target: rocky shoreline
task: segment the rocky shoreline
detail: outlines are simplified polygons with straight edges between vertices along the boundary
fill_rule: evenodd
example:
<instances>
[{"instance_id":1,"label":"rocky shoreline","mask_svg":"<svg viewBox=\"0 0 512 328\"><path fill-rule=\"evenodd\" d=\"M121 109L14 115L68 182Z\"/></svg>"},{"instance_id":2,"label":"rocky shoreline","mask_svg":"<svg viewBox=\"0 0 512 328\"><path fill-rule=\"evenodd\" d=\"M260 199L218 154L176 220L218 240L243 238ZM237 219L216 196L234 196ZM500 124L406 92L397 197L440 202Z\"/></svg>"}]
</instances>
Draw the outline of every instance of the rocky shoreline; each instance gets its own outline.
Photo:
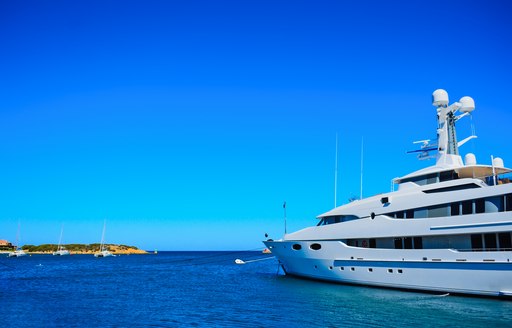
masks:
<instances>
[{"instance_id":1,"label":"rocky shoreline","mask_svg":"<svg viewBox=\"0 0 512 328\"><path fill-rule=\"evenodd\" d=\"M97 244L68 244L62 246L69 251L71 255L87 254L91 255L99 251L101 245ZM105 248L115 255L145 254L149 254L147 251L139 249L135 246L119 245L111 244L107 244L103 246ZM45 244L37 246L31 245L26 245L21 248L28 254L51 254L57 250L58 245L52 244Z\"/></svg>"}]
</instances>

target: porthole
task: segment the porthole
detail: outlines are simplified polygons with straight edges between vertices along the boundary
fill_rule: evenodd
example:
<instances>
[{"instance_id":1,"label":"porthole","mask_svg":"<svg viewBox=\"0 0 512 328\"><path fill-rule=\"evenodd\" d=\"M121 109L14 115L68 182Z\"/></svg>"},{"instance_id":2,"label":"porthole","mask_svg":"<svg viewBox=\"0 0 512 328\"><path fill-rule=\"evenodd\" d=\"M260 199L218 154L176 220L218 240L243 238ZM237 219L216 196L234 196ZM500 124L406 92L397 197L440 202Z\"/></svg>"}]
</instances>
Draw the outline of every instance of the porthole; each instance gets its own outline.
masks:
<instances>
[{"instance_id":1,"label":"porthole","mask_svg":"<svg viewBox=\"0 0 512 328\"><path fill-rule=\"evenodd\" d=\"M353 267L351 267L351 271L355 271L355 268Z\"/></svg>"},{"instance_id":2,"label":"porthole","mask_svg":"<svg viewBox=\"0 0 512 328\"><path fill-rule=\"evenodd\" d=\"M331 266L329 266L329 270L332 270L334 268Z\"/></svg>"},{"instance_id":3,"label":"porthole","mask_svg":"<svg viewBox=\"0 0 512 328\"><path fill-rule=\"evenodd\" d=\"M399 274L403 273L402 269L398 269L398 273L401 273Z\"/></svg>"},{"instance_id":4,"label":"porthole","mask_svg":"<svg viewBox=\"0 0 512 328\"><path fill-rule=\"evenodd\" d=\"M393 273L393 269L388 269L388 273Z\"/></svg>"},{"instance_id":5,"label":"porthole","mask_svg":"<svg viewBox=\"0 0 512 328\"><path fill-rule=\"evenodd\" d=\"M293 244L292 249L295 250L301 250L301 248L302 248L300 244Z\"/></svg>"},{"instance_id":6,"label":"porthole","mask_svg":"<svg viewBox=\"0 0 512 328\"><path fill-rule=\"evenodd\" d=\"M310 249L315 250L319 250L321 249L321 245L317 243L314 243L310 245Z\"/></svg>"},{"instance_id":7,"label":"porthole","mask_svg":"<svg viewBox=\"0 0 512 328\"><path fill-rule=\"evenodd\" d=\"M344 267L340 267L340 270L343 271L344 271Z\"/></svg>"},{"instance_id":8,"label":"porthole","mask_svg":"<svg viewBox=\"0 0 512 328\"><path fill-rule=\"evenodd\" d=\"M373 268L368 268L369 273L370 272L373 272Z\"/></svg>"}]
</instances>

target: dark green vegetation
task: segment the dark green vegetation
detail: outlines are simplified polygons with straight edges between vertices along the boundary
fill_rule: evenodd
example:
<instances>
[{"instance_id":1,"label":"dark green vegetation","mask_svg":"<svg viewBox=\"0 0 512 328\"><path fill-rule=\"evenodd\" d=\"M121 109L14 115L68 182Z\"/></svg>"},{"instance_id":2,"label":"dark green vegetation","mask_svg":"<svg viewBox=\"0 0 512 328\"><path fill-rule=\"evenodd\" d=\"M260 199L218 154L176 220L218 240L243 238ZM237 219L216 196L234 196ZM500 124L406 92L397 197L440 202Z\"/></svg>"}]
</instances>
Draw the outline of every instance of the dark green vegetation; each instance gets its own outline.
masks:
<instances>
[{"instance_id":1,"label":"dark green vegetation","mask_svg":"<svg viewBox=\"0 0 512 328\"><path fill-rule=\"evenodd\" d=\"M71 252L91 252L98 251L100 247L100 243L96 243L92 244L69 244L61 245ZM38 246L34 245L26 245L22 246L22 249L29 252L52 252L57 250L58 244L43 244ZM117 249L121 250L134 249L139 249L134 246L120 245L106 244L105 247L110 250L114 245Z\"/></svg>"}]
</instances>

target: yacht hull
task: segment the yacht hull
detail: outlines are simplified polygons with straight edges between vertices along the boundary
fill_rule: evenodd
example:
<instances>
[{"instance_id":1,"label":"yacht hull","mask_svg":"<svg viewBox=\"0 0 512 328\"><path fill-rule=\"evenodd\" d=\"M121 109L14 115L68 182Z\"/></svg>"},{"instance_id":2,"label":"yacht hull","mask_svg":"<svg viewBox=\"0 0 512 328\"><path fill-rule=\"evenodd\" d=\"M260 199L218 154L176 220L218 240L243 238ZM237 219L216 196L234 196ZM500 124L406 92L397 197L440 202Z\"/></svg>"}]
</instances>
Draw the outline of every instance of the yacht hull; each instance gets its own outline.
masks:
<instances>
[{"instance_id":1,"label":"yacht hull","mask_svg":"<svg viewBox=\"0 0 512 328\"><path fill-rule=\"evenodd\" d=\"M459 252L450 249L426 250L413 250L375 249L350 247L339 241L323 241L319 242L303 241L266 241L266 245L278 259L286 274L312 279L343 283L391 288L417 290L445 293L467 294L489 296L512 296L512 252L495 252L483 254L482 252ZM320 250L309 249L313 243L322 245Z\"/></svg>"}]
</instances>

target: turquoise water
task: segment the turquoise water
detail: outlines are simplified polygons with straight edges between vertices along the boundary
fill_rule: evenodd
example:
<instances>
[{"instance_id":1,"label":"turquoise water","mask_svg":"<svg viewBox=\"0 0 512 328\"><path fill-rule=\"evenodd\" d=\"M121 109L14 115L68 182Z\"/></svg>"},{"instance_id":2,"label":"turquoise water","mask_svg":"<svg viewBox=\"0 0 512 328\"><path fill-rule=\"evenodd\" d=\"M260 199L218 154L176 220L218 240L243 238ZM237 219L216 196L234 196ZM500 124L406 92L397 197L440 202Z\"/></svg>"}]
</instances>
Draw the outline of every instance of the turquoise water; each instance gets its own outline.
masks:
<instances>
[{"instance_id":1,"label":"turquoise water","mask_svg":"<svg viewBox=\"0 0 512 328\"><path fill-rule=\"evenodd\" d=\"M442 297L428 294L342 285L297 279L277 273L277 263L274 259L239 265L233 263L235 258L252 259L265 256L254 252L162 252L157 255L135 255L98 259L90 255L76 255L65 257L38 255L22 258L0 257L0 327L131 327L135 326L172 327L343 327L351 326L392 327L408 325L431 327L509 327L512 320L512 301L453 296Z\"/></svg>"}]
</instances>

